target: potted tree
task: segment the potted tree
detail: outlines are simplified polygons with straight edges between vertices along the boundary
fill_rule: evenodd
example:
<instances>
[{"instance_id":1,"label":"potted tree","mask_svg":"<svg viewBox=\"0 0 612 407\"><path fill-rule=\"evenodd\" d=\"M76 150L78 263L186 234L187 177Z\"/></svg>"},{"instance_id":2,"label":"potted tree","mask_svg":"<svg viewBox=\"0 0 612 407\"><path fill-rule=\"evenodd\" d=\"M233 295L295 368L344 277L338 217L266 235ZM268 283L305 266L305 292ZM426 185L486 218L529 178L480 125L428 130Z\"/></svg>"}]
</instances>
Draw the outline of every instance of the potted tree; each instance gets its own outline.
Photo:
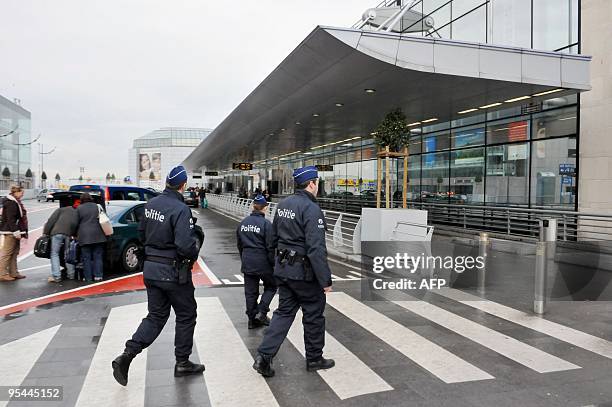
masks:
<instances>
[{"instance_id":1,"label":"potted tree","mask_svg":"<svg viewBox=\"0 0 612 407\"><path fill-rule=\"evenodd\" d=\"M382 160L385 159L385 199L386 207L390 208L390 158L403 158L403 180L402 203L403 208L407 208L407 191L408 183L407 179L408 167L408 159L409 153L408 148L410 135L407 126L406 116L400 108L389 111L373 133L375 142L378 147L377 160L377 208L380 208L381 204L382 170Z\"/></svg>"}]
</instances>

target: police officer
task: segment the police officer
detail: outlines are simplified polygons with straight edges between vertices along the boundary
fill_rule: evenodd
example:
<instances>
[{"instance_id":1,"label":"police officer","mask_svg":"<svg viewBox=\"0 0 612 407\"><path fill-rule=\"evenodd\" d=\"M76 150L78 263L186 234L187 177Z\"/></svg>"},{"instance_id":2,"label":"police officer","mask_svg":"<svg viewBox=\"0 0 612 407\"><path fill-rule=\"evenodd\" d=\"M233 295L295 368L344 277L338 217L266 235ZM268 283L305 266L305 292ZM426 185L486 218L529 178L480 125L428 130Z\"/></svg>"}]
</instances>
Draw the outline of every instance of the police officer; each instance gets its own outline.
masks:
<instances>
[{"instance_id":1,"label":"police officer","mask_svg":"<svg viewBox=\"0 0 612 407\"><path fill-rule=\"evenodd\" d=\"M199 254L198 240L194 230L194 225L190 210L183 201L183 193L187 180L185 167L179 166L171 170L166 179L166 188L162 194L150 200L145 206L145 214L139 226L141 240L144 244L145 259L143 267L143 275L148 297L148 315L143 320L131 339L126 342L124 352L112 362L114 378L123 386L127 384L129 367L132 359L155 340L161 332L169 317L171 306L176 314L175 349L176 364L174 371L175 377L201 373L205 370L203 365L191 363L189 359L192 349L197 307L194 295L194 287L191 277L191 267Z\"/></svg>"},{"instance_id":2,"label":"police officer","mask_svg":"<svg viewBox=\"0 0 612 407\"><path fill-rule=\"evenodd\" d=\"M318 186L318 173L314 165L294 170L293 176L296 186L296 193L278 204L273 223L273 229L277 240L278 252L275 264L274 276L278 278L279 290L279 307L274 313L269 327L259 348L253 367L257 372L266 377L273 376L272 360L278 351L292 324L298 309L302 308L306 359L306 367L308 371L331 368L335 364L333 360L323 358L325 327L324 311L326 303L325 293L331 292L331 272L328 265L325 238L326 225L323 214L316 201Z\"/></svg>"},{"instance_id":3,"label":"police officer","mask_svg":"<svg viewBox=\"0 0 612 407\"><path fill-rule=\"evenodd\" d=\"M270 320L267 316L270 303L276 293L277 287L273 274L275 254L275 246L271 222L264 217L268 203L262 195L257 195L253 201L253 212L243 220L237 229L237 246L241 255L242 265L241 271L244 275L244 285L246 304L246 313L249 319L248 324L249 329L269 325ZM258 305L260 279L264 285L264 291Z\"/></svg>"}]
</instances>

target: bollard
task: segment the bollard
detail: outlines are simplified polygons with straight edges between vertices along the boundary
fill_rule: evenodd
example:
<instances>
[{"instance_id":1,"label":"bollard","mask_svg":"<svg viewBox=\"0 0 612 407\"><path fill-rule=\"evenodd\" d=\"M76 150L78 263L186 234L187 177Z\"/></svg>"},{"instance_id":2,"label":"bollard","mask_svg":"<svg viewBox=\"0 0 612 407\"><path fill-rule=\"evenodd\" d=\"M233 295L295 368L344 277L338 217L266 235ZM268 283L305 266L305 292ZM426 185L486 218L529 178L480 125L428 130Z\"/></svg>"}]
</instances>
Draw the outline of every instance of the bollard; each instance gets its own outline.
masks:
<instances>
[{"instance_id":1,"label":"bollard","mask_svg":"<svg viewBox=\"0 0 612 407\"><path fill-rule=\"evenodd\" d=\"M478 283L478 293L485 294L485 290L486 278L487 258L490 240L488 238L488 233L482 232L479 235L479 257L484 257L484 266L482 269L478 269L477 275Z\"/></svg>"},{"instance_id":2,"label":"bollard","mask_svg":"<svg viewBox=\"0 0 612 407\"><path fill-rule=\"evenodd\" d=\"M535 270L534 293L534 313L543 315L546 311L547 293L547 284L548 264L550 259L554 259L554 255L556 250L557 226L557 219L544 219L540 221L540 239L537 243L536 250Z\"/></svg>"}]
</instances>

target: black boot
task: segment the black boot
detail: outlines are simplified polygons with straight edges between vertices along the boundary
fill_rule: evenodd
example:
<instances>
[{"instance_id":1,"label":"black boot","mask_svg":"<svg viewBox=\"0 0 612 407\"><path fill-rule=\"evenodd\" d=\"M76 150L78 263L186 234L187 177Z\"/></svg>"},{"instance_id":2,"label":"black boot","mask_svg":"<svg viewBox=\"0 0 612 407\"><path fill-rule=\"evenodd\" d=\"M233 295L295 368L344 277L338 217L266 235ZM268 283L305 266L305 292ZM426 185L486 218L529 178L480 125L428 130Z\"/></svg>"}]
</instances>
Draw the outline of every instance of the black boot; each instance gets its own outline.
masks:
<instances>
[{"instance_id":1,"label":"black boot","mask_svg":"<svg viewBox=\"0 0 612 407\"><path fill-rule=\"evenodd\" d=\"M266 314L262 312L260 312L256 315L255 320L259 322L260 326L269 326L270 322L270 318L268 318Z\"/></svg>"},{"instance_id":2,"label":"black boot","mask_svg":"<svg viewBox=\"0 0 612 407\"><path fill-rule=\"evenodd\" d=\"M125 352L118 356L112 363L113 375L117 382L123 386L127 386L128 378L129 367L131 363L135 356L129 353Z\"/></svg>"},{"instance_id":3,"label":"black boot","mask_svg":"<svg viewBox=\"0 0 612 407\"><path fill-rule=\"evenodd\" d=\"M311 361L307 361L307 370L310 371L315 371L321 369L327 369L331 368L335 366L335 363L333 359L326 359L322 357L321 358Z\"/></svg>"},{"instance_id":4,"label":"black boot","mask_svg":"<svg viewBox=\"0 0 612 407\"><path fill-rule=\"evenodd\" d=\"M205 366L201 364L195 364L188 360L183 361L177 361L175 366L174 373L174 377L181 377L191 375L199 374L204 372Z\"/></svg>"},{"instance_id":5,"label":"black boot","mask_svg":"<svg viewBox=\"0 0 612 407\"><path fill-rule=\"evenodd\" d=\"M258 354L252 367L260 374L265 377L273 377L275 373L274 369L272 367L272 362L270 359L269 361L260 354Z\"/></svg>"}]
</instances>

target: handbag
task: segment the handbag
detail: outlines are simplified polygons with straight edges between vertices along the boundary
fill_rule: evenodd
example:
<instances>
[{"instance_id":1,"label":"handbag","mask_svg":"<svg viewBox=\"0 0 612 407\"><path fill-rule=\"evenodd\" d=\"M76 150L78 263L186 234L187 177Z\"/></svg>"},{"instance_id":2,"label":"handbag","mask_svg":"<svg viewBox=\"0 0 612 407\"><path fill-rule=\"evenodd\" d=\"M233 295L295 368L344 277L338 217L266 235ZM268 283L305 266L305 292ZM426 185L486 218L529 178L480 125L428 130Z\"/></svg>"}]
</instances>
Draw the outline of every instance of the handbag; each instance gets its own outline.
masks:
<instances>
[{"instance_id":1,"label":"handbag","mask_svg":"<svg viewBox=\"0 0 612 407\"><path fill-rule=\"evenodd\" d=\"M47 235L41 235L36 241L33 252L36 257L49 259L51 250L51 238Z\"/></svg>"},{"instance_id":2,"label":"handbag","mask_svg":"<svg viewBox=\"0 0 612 407\"><path fill-rule=\"evenodd\" d=\"M66 245L64 254L65 260L66 263L76 265L79 263L80 256L79 255L79 250L80 248L77 241L73 239L71 239L68 245Z\"/></svg>"},{"instance_id":3,"label":"handbag","mask_svg":"<svg viewBox=\"0 0 612 407\"><path fill-rule=\"evenodd\" d=\"M113 227L110 220L101 205L97 204L98 207L99 215L98 217L100 225L105 235L105 236L109 236L113 234Z\"/></svg>"}]
</instances>

